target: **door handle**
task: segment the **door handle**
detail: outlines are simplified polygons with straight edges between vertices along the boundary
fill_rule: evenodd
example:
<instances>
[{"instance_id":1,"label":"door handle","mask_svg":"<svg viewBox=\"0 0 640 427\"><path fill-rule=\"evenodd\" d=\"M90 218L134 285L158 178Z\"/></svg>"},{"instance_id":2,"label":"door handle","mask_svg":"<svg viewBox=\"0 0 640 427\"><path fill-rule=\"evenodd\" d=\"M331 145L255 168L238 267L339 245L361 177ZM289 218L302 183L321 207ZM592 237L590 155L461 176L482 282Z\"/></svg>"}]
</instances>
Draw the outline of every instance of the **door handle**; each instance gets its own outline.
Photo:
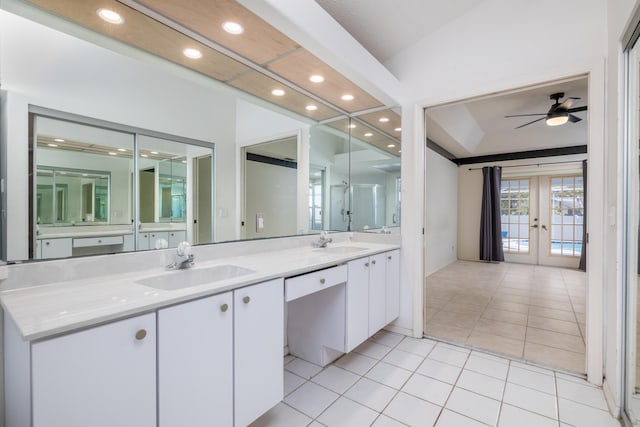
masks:
<instances>
[{"instance_id":1,"label":"door handle","mask_svg":"<svg viewBox=\"0 0 640 427\"><path fill-rule=\"evenodd\" d=\"M535 224L530 227L532 228L538 228L538 224Z\"/></svg>"},{"instance_id":2,"label":"door handle","mask_svg":"<svg viewBox=\"0 0 640 427\"><path fill-rule=\"evenodd\" d=\"M542 225L541 228L546 231L547 231L547 226L546 225Z\"/></svg>"}]
</instances>

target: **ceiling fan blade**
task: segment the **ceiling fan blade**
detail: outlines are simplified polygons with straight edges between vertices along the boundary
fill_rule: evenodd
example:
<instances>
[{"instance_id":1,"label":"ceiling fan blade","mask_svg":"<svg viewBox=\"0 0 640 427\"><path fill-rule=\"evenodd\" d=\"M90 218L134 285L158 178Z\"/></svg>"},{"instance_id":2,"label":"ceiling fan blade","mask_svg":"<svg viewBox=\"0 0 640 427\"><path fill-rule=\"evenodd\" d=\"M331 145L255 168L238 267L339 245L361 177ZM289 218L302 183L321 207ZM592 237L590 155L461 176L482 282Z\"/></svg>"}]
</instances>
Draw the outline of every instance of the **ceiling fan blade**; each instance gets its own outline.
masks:
<instances>
[{"instance_id":1,"label":"ceiling fan blade","mask_svg":"<svg viewBox=\"0 0 640 427\"><path fill-rule=\"evenodd\" d=\"M568 113L580 112L581 111L585 111L589 108L586 106L581 106L583 107L578 107L572 108L567 110Z\"/></svg>"},{"instance_id":2,"label":"ceiling fan blade","mask_svg":"<svg viewBox=\"0 0 640 427\"><path fill-rule=\"evenodd\" d=\"M570 122L575 123L581 121L582 119L572 114L569 114L568 119Z\"/></svg>"},{"instance_id":3,"label":"ceiling fan blade","mask_svg":"<svg viewBox=\"0 0 640 427\"><path fill-rule=\"evenodd\" d=\"M557 106L556 109L559 108L569 109L573 105L573 101L576 100L581 99L578 97L568 97L568 98Z\"/></svg>"},{"instance_id":4,"label":"ceiling fan blade","mask_svg":"<svg viewBox=\"0 0 640 427\"><path fill-rule=\"evenodd\" d=\"M547 115L547 113L533 113L531 114L527 114L511 115L503 116L506 118L517 117L534 116Z\"/></svg>"},{"instance_id":5,"label":"ceiling fan blade","mask_svg":"<svg viewBox=\"0 0 640 427\"><path fill-rule=\"evenodd\" d=\"M542 117L532 121L524 124L513 129L519 129L523 127L527 126L534 123L545 119L546 118L546 114L545 117Z\"/></svg>"}]
</instances>

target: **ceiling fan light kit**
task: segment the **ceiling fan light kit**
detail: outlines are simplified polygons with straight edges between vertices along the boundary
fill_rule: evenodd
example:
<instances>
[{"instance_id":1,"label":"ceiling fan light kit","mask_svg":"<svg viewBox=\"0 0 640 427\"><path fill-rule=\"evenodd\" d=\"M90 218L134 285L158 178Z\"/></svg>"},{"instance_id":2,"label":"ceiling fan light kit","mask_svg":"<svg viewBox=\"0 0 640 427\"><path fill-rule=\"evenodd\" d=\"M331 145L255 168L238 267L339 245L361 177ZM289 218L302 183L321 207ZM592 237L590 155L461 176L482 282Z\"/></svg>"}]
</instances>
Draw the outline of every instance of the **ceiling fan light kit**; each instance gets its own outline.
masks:
<instances>
[{"instance_id":1,"label":"ceiling fan light kit","mask_svg":"<svg viewBox=\"0 0 640 427\"><path fill-rule=\"evenodd\" d=\"M565 110L564 112L553 112L555 113L549 115L546 119L546 124L549 126L558 126L567 123L569 116L568 118L568 114Z\"/></svg>"}]
</instances>

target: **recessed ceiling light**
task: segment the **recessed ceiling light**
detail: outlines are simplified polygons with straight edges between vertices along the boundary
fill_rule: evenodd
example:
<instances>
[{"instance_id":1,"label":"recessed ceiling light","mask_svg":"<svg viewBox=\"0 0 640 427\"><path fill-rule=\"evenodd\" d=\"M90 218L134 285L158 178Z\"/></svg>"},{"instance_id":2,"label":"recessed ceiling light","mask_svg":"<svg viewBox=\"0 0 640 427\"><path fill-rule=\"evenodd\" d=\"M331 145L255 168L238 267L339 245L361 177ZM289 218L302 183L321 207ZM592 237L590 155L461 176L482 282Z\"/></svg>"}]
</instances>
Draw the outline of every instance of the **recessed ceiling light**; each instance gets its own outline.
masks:
<instances>
[{"instance_id":1,"label":"recessed ceiling light","mask_svg":"<svg viewBox=\"0 0 640 427\"><path fill-rule=\"evenodd\" d=\"M348 128L352 129L357 127L357 125L355 124L350 124L349 123Z\"/></svg>"},{"instance_id":2,"label":"recessed ceiling light","mask_svg":"<svg viewBox=\"0 0 640 427\"><path fill-rule=\"evenodd\" d=\"M314 83L321 83L324 81L324 77L321 75L317 75L311 75L309 78L310 81Z\"/></svg>"},{"instance_id":3,"label":"recessed ceiling light","mask_svg":"<svg viewBox=\"0 0 640 427\"><path fill-rule=\"evenodd\" d=\"M202 52L197 49L193 48L187 48L183 50L183 55L189 58L194 59L199 59L203 57Z\"/></svg>"},{"instance_id":4,"label":"recessed ceiling light","mask_svg":"<svg viewBox=\"0 0 640 427\"><path fill-rule=\"evenodd\" d=\"M282 89L275 89L270 93L275 96L283 96L285 95L285 91Z\"/></svg>"},{"instance_id":5,"label":"recessed ceiling light","mask_svg":"<svg viewBox=\"0 0 640 427\"><path fill-rule=\"evenodd\" d=\"M149 156L146 154L141 154L141 157L145 157L145 158Z\"/></svg>"},{"instance_id":6,"label":"recessed ceiling light","mask_svg":"<svg viewBox=\"0 0 640 427\"><path fill-rule=\"evenodd\" d=\"M312 104L308 105L304 108L308 111L313 111L317 110L318 107L315 105Z\"/></svg>"},{"instance_id":7,"label":"recessed ceiling light","mask_svg":"<svg viewBox=\"0 0 640 427\"><path fill-rule=\"evenodd\" d=\"M236 35L242 34L244 32L244 28L239 24L235 22L229 21L222 23L222 27L227 33L231 34Z\"/></svg>"},{"instance_id":8,"label":"recessed ceiling light","mask_svg":"<svg viewBox=\"0 0 640 427\"><path fill-rule=\"evenodd\" d=\"M373 136L373 133L369 132L368 132L364 134L365 137L369 137Z\"/></svg>"},{"instance_id":9,"label":"recessed ceiling light","mask_svg":"<svg viewBox=\"0 0 640 427\"><path fill-rule=\"evenodd\" d=\"M62 143L60 142L65 142L65 140L60 138L56 138L55 137L54 142L58 142Z\"/></svg>"},{"instance_id":10,"label":"recessed ceiling light","mask_svg":"<svg viewBox=\"0 0 640 427\"><path fill-rule=\"evenodd\" d=\"M396 145L392 143L390 144L389 145L388 143L387 148L394 148Z\"/></svg>"},{"instance_id":11,"label":"recessed ceiling light","mask_svg":"<svg viewBox=\"0 0 640 427\"><path fill-rule=\"evenodd\" d=\"M114 156L118 154L115 152L109 152L108 154Z\"/></svg>"},{"instance_id":12,"label":"recessed ceiling light","mask_svg":"<svg viewBox=\"0 0 640 427\"><path fill-rule=\"evenodd\" d=\"M384 123L389 122L389 118L385 117L381 117L380 119L379 117L379 122Z\"/></svg>"},{"instance_id":13,"label":"recessed ceiling light","mask_svg":"<svg viewBox=\"0 0 640 427\"><path fill-rule=\"evenodd\" d=\"M87 177L89 175L85 173L82 174L83 177Z\"/></svg>"},{"instance_id":14,"label":"recessed ceiling light","mask_svg":"<svg viewBox=\"0 0 640 427\"><path fill-rule=\"evenodd\" d=\"M398 127L393 130L399 132L402 130L401 127Z\"/></svg>"},{"instance_id":15,"label":"recessed ceiling light","mask_svg":"<svg viewBox=\"0 0 640 427\"><path fill-rule=\"evenodd\" d=\"M114 24L120 24L124 23L124 20L120 14L112 10L103 8L99 8L96 12L101 19L109 23Z\"/></svg>"},{"instance_id":16,"label":"recessed ceiling light","mask_svg":"<svg viewBox=\"0 0 640 427\"><path fill-rule=\"evenodd\" d=\"M157 155L159 153L156 151L151 151L150 153L154 155Z\"/></svg>"},{"instance_id":17,"label":"recessed ceiling light","mask_svg":"<svg viewBox=\"0 0 640 427\"><path fill-rule=\"evenodd\" d=\"M118 148L117 150L121 152L126 152L126 149L122 148Z\"/></svg>"},{"instance_id":18,"label":"recessed ceiling light","mask_svg":"<svg viewBox=\"0 0 640 427\"><path fill-rule=\"evenodd\" d=\"M56 144L51 143L47 144L49 147L58 147L58 145Z\"/></svg>"},{"instance_id":19,"label":"recessed ceiling light","mask_svg":"<svg viewBox=\"0 0 640 427\"><path fill-rule=\"evenodd\" d=\"M346 94L342 95L341 99L345 101L352 101L354 98L354 96L350 94Z\"/></svg>"}]
</instances>

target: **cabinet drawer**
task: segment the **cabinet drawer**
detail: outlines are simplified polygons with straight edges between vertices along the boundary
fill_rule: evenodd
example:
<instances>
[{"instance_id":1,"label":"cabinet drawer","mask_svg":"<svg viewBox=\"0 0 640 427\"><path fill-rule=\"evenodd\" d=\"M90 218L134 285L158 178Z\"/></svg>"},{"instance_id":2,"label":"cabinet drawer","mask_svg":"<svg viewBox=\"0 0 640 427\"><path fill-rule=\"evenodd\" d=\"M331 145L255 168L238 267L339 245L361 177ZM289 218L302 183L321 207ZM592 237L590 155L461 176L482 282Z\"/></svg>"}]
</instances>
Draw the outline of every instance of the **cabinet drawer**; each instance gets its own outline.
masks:
<instances>
[{"instance_id":1,"label":"cabinet drawer","mask_svg":"<svg viewBox=\"0 0 640 427\"><path fill-rule=\"evenodd\" d=\"M321 270L291 278L285 280L285 300L290 301L347 281L347 265L343 265Z\"/></svg>"},{"instance_id":2,"label":"cabinet drawer","mask_svg":"<svg viewBox=\"0 0 640 427\"><path fill-rule=\"evenodd\" d=\"M123 244L124 240L123 236L104 236L98 237L76 238L73 239L73 247L87 247L109 245L118 245Z\"/></svg>"}]
</instances>

